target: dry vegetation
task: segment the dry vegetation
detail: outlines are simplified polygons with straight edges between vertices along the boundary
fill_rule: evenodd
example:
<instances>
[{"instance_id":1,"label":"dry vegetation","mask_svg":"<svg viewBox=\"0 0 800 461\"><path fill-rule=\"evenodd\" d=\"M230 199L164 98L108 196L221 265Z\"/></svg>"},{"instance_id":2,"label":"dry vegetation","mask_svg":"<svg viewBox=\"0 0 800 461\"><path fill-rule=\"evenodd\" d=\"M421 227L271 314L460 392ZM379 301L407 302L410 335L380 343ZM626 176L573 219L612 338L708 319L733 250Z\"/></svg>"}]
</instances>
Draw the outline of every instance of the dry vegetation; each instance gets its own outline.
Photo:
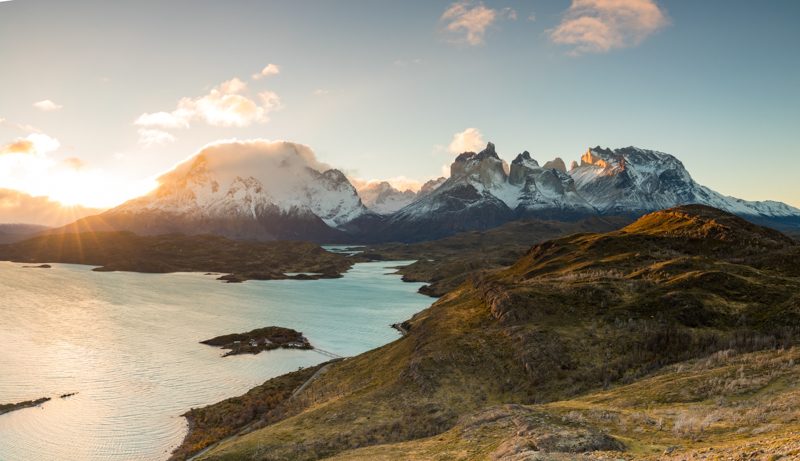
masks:
<instances>
[{"instance_id":1,"label":"dry vegetation","mask_svg":"<svg viewBox=\"0 0 800 461\"><path fill-rule=\"evenodd\" d=\"M605 232L615 230L631 222L630 218L615 216L609 216L604 218L595 217L569 222L529 220L515 221L484 232L475 231L462 233L434 241L409 244L398 243L374 245L367 248L364 256L383 260L417 260L413 264L400 268L398 272L403 275L405 281L430 283L419 290L422 294L439 297L456 288L472 276L509 266L518 260L532 245L550 239L572 234L590 232Z\"/></svg>"},{"instance_id":2,"label":"dry vegetation","mask_svg":"<svg viewBox=\"0 0 800 461\"><path fill-rule=\"evenodd\" d=\"M204 455L203 459L313 460L336 456L346 459L608 459L669 456L712 449L742 451L756 440L772 440L776 457L793 446L786 441L797 432L797 350L792 348L800 337L800 246L785 236L707 207L690 206L654 213L621 230L604 234L579 234L535 245L510 268L474 276L407 322L409 334L388 345L334 365L293 400L291 416L223 444Z\"/></svg>"},{"instance_id":3,"label":"dry vegetation","mask_svg":"<svg viewBox=\"0 0 800 461\"><path fill-rule=\"evenodd\" d=\"M189 422L190 430L180 447L174 451L171 460L183 460L211 445L248 427L254 428L285 417L290 413L289 407L291 395L320 369L326 364L307 368L272 379L242 395L203 408L193 409L183 415Z\"/></svg>"}]
</instances>

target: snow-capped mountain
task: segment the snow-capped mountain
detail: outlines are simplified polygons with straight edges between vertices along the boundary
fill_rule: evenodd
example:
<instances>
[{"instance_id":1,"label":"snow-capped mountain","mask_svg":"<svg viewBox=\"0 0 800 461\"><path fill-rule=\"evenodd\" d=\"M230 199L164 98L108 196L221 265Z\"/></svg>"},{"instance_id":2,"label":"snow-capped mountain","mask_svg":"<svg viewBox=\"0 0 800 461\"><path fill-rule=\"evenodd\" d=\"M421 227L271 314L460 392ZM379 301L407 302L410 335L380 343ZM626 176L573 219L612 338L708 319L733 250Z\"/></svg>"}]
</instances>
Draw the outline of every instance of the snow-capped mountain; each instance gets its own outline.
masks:
<instances>
[{"instance_id":1,"label":"snow-capped mountain","mask_svg":"<svg viewBox=\"0 0 800 461\"><path fill-rule=\"evenodd\" d=\"M378 182L371 182L358 189L358 193L364 205L373 212L383 215L392 214L412 202L417 197L417 193L409 189L402 191L394 187L389 182L383 181Z\"/></svg>"},{"instance_id":2,"label":"snow-capped mountain","mask_svg":"<svg viewBox=\"0 0 800 461\"><path fill-rule=\"evenodd\" d=\"M243 142L227 142L210 145L159 178L159 186L149 194L125 203L101 215L94 225L149 234L172 232L191 233L216 233L236 238L263 239L285 238L338 240L344 226L368 213L351 183L339 170L331 169L316 160L310 148L296 143L255 140Z\"/></svg>"},{"instance_id":3,"label":"snow-capped mountain","mask_svg":"<svg viewBox=\"0 0 800 461\"><path fill-rule=\"evenodd\" d=\"M601 213L642 213L685 204L704 204L746 217L750 216L778 218L800 216L800 210L780 202L770 201L748 201L724 195L696 183L680 161L671 154L631 147L612 150L596 147L588 150L581 158L581 163L573 167L568 174L574 179L579 194Z\"/></svg>"},{"instance_id":4,"label":"snow-capped mountain","mask_svg":"<svg viewBox=\"0 0 800 461\"><path fill-rule=\"evenodd\" d=\"M462 153L451 166L451 176L435 190L418 198L389 218L386 233L396 239L409 240L438 237L460 231L486 229L510 220L528 217L561 220L608 214L635 216L648 212L685 204L703 204L719 208L762 223L780 224L788 219L800 225L800 210L779 202L753 202L725 196L695 182L678 159L669 154L631 147L613 150L598 148L589 149L567 172L565 162L559 158L546 162L543 167L526 151L516 157L509 167L497 154L493 144L489 143L481 153Z\"/></svg>"},{"instance_id":5,"label":"snow-capped mountain","mask_svg":"<svg viewBox=\"0 0 800 461\"><path fill-rule=\"evenodd\" d=\"M418 197L415 201L390 217L387 233L401 239L423 237L428 238L441 236L465 230L487 229L522 216L562 214L571 218L577 215L596 214L595 210L576 192L574 182L571 177L559 168L564 162L556 159L546 168L541 166L526 152L519 155L509 167L496 153L494 144L490 143L479 153L467 152L458 156L452 165L450 177L434 190Z\"/></svg>"},{"instance_id":6,"label":"snow-capped mountain","mask_svg":"<svg viewBox=\"0 0 800 461\"><path fill-rule=\"evenodd\" d=\"M212 233L240 239L296 239L332 242L412 241L436 238L463 231L487 229L520 218L567 220L612 214L633 217L652 211L687 204L702 204L725 210L762 224L784 229L800 229L800 209L775 201L753 202L725 196L696 183L680 161L670 154L632 147L617 149L591 148L568 170L560 157L541 165L529 152L520 153L509 165L499 157L492 142L480 153L468 152L459 155L451 166L451 176L427 182L418 193L397 190L387 182L374 183L358 192L343 173L317 161L310 147L293 143L256 140L224 142L210 145L159 178L159 186L150 193L97 216L85 218L66 227L71 231L126 230L144 234L183 233L187 234Z\"/></svg>"},{"instance_id":7,"label":"snow-capped mountain","mask_svg":"<svg viewBox=\"0 0 800 461\"><path fill-rule=\"evenodd\" d=\"M526 151L516 157L511 165L508 183L520 189L513 192L517 197L515 210L520 215L535 214L541 211L556 211L564 213L591 214L594 210L591 204L578 193L574 180L566 171L563 160L559 158L546 162L542 168Z\"/></svg>"}]
</instances>

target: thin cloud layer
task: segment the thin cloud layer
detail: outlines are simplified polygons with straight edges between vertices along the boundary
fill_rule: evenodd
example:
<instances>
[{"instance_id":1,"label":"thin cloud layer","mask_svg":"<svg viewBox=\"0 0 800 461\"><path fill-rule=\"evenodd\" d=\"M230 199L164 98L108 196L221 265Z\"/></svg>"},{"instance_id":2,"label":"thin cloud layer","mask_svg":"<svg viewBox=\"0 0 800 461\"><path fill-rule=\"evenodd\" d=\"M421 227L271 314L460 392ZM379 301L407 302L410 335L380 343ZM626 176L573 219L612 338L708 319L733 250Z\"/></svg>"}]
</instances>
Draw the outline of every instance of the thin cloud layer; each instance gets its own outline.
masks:
<instances>
[{"instance_id":1,"label":"thin cloud layer","mask_svg":"<svg viewBox=\"0 0 800 461\"><path fill-rule=\"evenodd\" d=\"M665 13L654 0L574 0L557 27L550 31L550 39L555 43L573 47L569 54L578 55L589 53L604 53L615 49L635 46L668 24L668 19Z\"/></svg>"},{"instance_id":2,"label":"thin cloud layer","mask_svg":"<svg viewBox=\"0 0 800 461\"><path fill-rule=\"evenodd\" d=\"M140 127L139 133L142 144L148 146L175 141L174 136L164 130L190 128L193 123L204 123L211 126L228 127L244 127L257 123L267 123L269 113L281 108L280 96L270 91L259 92L254 99L246 94L248 88L246 83L237 77L222 83L203 96L194 98L185 97L179 100L176 109L170 112L165 111L141 114L133 123Z\"/></svg>"},{"instance_id":3,"label":"thin cloud layer","mask_svg":"<svg viewBox=\"0 0 800 461\"><path fill-rule=\"evenodd\" d=\"M472 46L480 45L485 43L485 35L490 26L502 19L516 20L517 16L516 11L510 8L498 10L487 7L480 1L476 2L472 0L461 0L450 5L440 18L444 31L449 34L450 40L457 43L465 43Z\"/></svg>"},{"instance_id":4,"label":"thin cloud layer","mask_svg":"<svg viewBox=\"0 0 800 461\"><path fill-rule=\"evenodd\" d=\"M465 152L477 152L483 149L486 145L481 132L476 128L467 128L464 131L454 134L448 148L449 153L456 155Z\"/></svg>"},{"instance_id":5,"label":"thin cloud layer","mask_svg":"<svg viewBox=\"0 0 800 461\"><path fill-rule=\"evenodd\" d=\"M55 103L48 99L44 100L33 103L33 107L34 107L42 111L48 112L55 111L59 110L63 108L63 106Z\"/></svg>"},{"instance_id":6,"label":"thin cloud layer","mask_svg":"<svg viewBox=\"0 0 800 461\"><path fill-rule=\"evenodd\" d=\"M140 128L138 131L139 139L139 143L146 147L150 147L168 144L176 141L176 137L168 132L162 130L150 128Z\"/></svg>"}]
</instances>

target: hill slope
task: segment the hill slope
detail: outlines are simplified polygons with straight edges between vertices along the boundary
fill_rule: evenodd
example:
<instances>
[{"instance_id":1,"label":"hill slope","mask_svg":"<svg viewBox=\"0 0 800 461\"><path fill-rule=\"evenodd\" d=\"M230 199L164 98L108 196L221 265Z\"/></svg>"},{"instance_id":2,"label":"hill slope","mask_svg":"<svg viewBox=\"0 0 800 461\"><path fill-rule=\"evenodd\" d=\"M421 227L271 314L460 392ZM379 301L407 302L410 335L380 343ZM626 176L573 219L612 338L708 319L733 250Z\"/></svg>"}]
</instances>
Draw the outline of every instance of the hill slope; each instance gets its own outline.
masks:
<instances>
[{"instance_id":1,"label":"hill slope","mask_svg":"<svg viewBox=\"0 0 800 461\"><path fill-rule=\"evenodd\" d=\"M204 455L202 459L320 459L363 447L404 442L443 433L470 419L503 420L483 413L498 405L532 405L569 399L614 386L633 383L672 364L704 357L722 350L746 352L794 344L800 336L800 245L776 232L760 228L719 210L695 206L656 212L619 231L602 234L580 234L538 244L511 267L468 281L407 322L408 335L386 346L330 366L328 371L303 389L283 413L291 416L224 443ZM583 435L571 437L561 423L551 428L527 408L519 415L539 436L557 441L563 431L565 444L573 443L575 451L631 449L621 437L607 437L591 427L581 429ZM509 439L518 431L513 425L498 430Z\"/></svg>"}]
</instances>

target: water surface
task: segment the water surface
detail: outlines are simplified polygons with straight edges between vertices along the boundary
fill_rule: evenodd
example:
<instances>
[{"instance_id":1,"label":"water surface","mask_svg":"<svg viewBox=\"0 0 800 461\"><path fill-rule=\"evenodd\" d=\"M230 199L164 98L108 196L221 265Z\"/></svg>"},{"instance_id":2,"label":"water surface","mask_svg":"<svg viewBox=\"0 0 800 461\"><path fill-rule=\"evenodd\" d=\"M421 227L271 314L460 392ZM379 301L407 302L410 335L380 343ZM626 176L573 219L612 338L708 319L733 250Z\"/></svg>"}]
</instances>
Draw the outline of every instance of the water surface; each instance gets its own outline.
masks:
<instances>
[{"instance_id":1,"label":"water surface","mask_svg":"<svg viewBox=\"0 0 800 461\"><path fill-rule=\"evenodd\" d=\"M0 415L0 460L164 460L180 442L186 433L186 421L179 415L190 409L241 394L271 377L329 360L315 351L281 350L221 358L221 350L197 342L211 337L272 325L284 326L302 331L316 347L345 356L358 354L398 338L388 325L408 318L431 304L431 299L415 293L421 284L401 282L399 275L389 275L398 262L357 263L343 278L308 281L251 281L241 284L226 284L200 274L174 274L96 273L83 266L57 264L51 269L22 269L20 264L0 262L0 404L45 397L55 397L43 406ZM63 400L56 396L71 392L79 394Z\"/></svg>"}]
</instances>

